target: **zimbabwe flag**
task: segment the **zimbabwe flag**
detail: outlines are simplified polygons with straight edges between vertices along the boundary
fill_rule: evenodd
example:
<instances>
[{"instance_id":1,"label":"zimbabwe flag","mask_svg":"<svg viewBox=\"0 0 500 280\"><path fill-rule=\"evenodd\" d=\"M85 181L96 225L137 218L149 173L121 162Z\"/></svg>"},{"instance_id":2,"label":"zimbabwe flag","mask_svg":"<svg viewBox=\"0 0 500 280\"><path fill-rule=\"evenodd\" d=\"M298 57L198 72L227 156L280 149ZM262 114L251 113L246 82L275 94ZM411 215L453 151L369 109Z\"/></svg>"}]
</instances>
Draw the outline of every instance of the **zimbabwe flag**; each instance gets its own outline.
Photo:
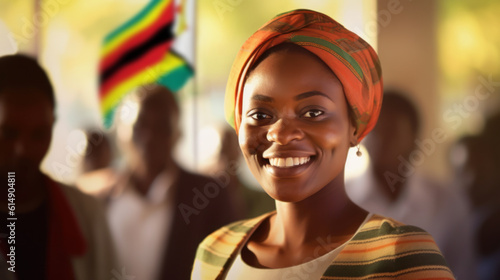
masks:
<instances>
[{"instance_id":1,"label":"zimbabwe flag","mask_svg":"<svg viewBox=\"0 0 500 280\"><path fill-rule=\"evenodd\" d=\"M99 67L99 93L100 107L105 127L109 128L113 122L114 113L119 103L125 95L138 86L155 82L160 83L169 88L173 92L178 91L193 74L193 70L181 56L171 50L174 39L174 34L173 30L176 11L174 0L152 0L144 9L131 19L105 37Z\"/></svg>"}]
</instances>

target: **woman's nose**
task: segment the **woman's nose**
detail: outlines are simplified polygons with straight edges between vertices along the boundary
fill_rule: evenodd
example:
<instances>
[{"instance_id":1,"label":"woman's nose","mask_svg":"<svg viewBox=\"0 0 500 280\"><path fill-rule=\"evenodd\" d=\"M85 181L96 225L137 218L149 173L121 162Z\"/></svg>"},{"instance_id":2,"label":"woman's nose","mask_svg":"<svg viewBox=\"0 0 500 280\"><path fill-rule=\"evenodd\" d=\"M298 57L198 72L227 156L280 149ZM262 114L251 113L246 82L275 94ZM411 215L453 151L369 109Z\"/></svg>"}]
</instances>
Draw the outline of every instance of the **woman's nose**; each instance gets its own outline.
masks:
<instances>
[{"instance_id":1,"label":"woman's nose","mask_svg":"<svg viewBox=\"0 0 500 280\"><path fill-rule=\"evenodd\" d=\"M267 135L267 141L274 142L281 145L285 145L289 143L294 140L299 140L303 138L304 134L300 127L291 120L284 119L280 119L272 124L269 128Z\"/></svg>"}]
</instances>

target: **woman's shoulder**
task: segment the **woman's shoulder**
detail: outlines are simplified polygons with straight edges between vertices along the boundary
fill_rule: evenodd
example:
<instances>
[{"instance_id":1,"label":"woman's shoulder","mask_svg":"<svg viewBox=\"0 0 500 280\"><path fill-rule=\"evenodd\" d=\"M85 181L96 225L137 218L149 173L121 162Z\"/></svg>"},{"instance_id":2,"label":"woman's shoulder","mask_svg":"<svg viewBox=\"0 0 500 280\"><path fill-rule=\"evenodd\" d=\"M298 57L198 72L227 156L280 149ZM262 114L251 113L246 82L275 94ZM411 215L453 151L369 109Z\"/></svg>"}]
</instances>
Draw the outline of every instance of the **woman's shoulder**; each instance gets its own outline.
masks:
<instances>
[{"instance_id":1,"label":"woman's shoulder","mask_svg":"<svg viewBox=\"0 0 500 280\"><path fill-rule=\"evenodd\" d=\"M419 277L439 276L443 279L454 279L454 278L432 236L422 229L418 227L404 224L393 219L374 214L360 229L341 252L335 262L330 268L331 272L340 272L345 265L350 265L356 268L356 273L360 273L367 277L373 274L382 274L400 279L420 279Z\"/></svg>"},{"instance_id":2,"label":"woman's shoulder","mask_svg":"<svg viewBox=\"0 0 500 280\"><path fill-rule=\"evenodd\" d=\"M408 225L388 217L382 216L377 214L373 214L360 230L359 232L363 232L369 235L391 235L394 237L410 234L416 234L429 235L426 231L416 226Z\"/></svg>"},{"instance_id":3,"label":"woman's shoulder","mask_svg":"<svg viewBox=\"0 0 500 280\"><path fill-rule=\"evenodd\" d=\"M234 222L224 226L215 231L206 237L199 246L215 246L222 243L228 245L226 244L231 244L235 245L248 236L264 219L268 217L275 212L273 211L254 218L247 219Z\"/></svg>"},{"instance_id":4,"label":"woman's shoulder","mask_svg":"<svg viewBox=\"0 0 500 280\"><path fill-rule=\"evenodd\" d=\"M352 240L354 244L362 244L362 246L374 247L375 248L390 247L398 253L405 251L421 250L423 249L441 254L432 236L424 230L416 226L404 224L391 218L378 215L373 215L362 227L355 235Z\"/></svg>"},{"instance_id":5,"label":"woman's shoulder","mask_svg":"<svg viewBox=\"0 0 500 280\"><path fill-rule=\"evenodd\" d=\"M222 227L209 235L201 242L196 253L192 274L192 279L214 279L221 273L228 262L235 257L235 254L255 228L266 218L273 214L275 212L270 212L255 218L234 222Z\"/></svg>"}]
</instances>

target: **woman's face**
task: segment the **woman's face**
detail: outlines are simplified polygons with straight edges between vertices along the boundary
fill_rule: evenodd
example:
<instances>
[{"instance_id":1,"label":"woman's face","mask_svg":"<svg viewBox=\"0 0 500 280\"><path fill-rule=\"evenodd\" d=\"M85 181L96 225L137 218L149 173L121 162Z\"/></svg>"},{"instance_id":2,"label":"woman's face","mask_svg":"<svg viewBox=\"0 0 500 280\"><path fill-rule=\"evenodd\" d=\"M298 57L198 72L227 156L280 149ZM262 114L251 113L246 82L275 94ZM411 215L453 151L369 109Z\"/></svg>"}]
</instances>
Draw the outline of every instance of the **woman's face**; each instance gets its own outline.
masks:
<instances>
[{"instance_id":1,"label":"woman's face","mask_svg":"<svg viewBox=\"0 0 500 280\"><path fill-rule=\"evenodd\" d=\"M249 168L267 193L276 200L288 202L299 202L313 195L327 185L334 187L337 182L343 185L343 176L345 161L349 147L356 142L355 129L348 117L348 109L342 85L335 75L317 58L305 52L288 50L275 52L262 61L252 72L245 83L242 110L242 120L239 132L239 143Z\"/></svg>"}]
</instances>

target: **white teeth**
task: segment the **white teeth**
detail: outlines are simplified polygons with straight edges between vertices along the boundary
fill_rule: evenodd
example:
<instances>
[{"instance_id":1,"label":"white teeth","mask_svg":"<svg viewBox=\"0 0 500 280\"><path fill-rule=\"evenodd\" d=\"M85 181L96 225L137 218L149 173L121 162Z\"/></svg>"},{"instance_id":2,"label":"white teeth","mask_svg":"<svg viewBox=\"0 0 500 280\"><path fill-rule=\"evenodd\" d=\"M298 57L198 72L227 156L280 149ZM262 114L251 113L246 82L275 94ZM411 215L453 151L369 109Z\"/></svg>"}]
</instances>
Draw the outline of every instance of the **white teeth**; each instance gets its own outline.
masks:
<instances>
[{"instance_id":1,"label":"white teeth","mask_svg":"<svg viewBox=\"0 0 500 280\"><path fill-rule=\"evenodd\" d=\"M287 158L270 158L269 161L270 165L272 166L284 168L296 166L304 164L310 161L310 157L289 157Z\"/></svg>"}]
</instances>

